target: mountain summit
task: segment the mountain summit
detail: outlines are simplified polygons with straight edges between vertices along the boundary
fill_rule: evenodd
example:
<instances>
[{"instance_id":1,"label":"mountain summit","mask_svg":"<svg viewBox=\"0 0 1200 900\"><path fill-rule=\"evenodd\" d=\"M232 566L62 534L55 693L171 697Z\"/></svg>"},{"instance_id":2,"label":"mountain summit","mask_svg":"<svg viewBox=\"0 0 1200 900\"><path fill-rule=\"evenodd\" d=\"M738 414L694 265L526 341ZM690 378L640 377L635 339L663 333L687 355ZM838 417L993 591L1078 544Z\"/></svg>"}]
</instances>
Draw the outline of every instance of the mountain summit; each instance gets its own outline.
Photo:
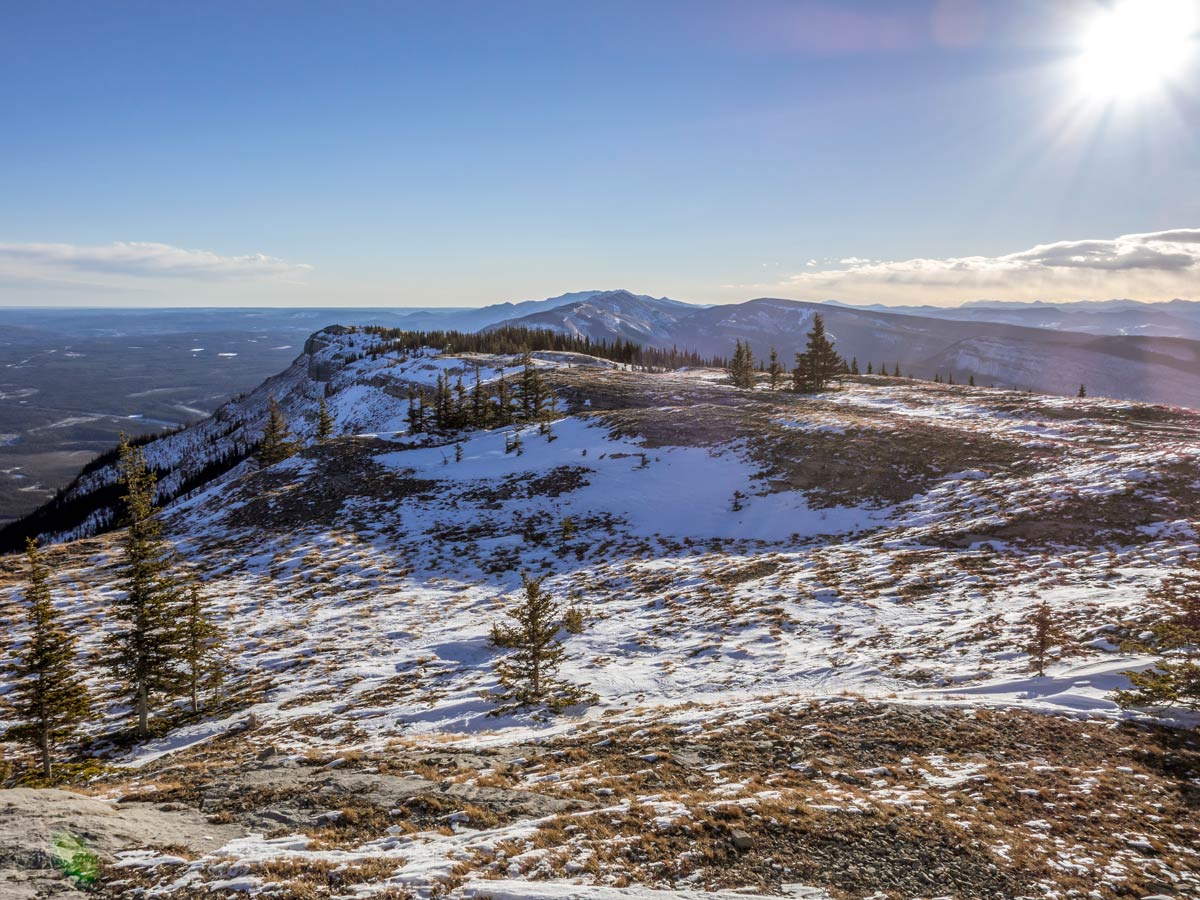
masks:
<instances>
[{"instance_id":1,"label":"mountain summit","mask_svg":"<svg viewBox=\"0 0 1200 900\"><path fill-rule=\"evenodd\" d=\"M144 444L145 459L158 471L166 536L191 565L222 638L225 682L203 715L169 703L156 710L157 737L114 743L128 709L109 700L108 670L88 664L88 686L98 705L81 738L105 766L89 772L89 792L123 798L119 808L71 794L26 791L0 811L0 846L27 855L31 823L125 821L126 845L97 844L107 895L183 897L232 890L256 896L424 895L562 898L543 879L601 881L563 888L574 897L647 899L603 884L634 880L694 900L689 885L769 893L802 882L808 896L1029 895L1035 883L1068 890L1077 869L1060 865L1062 848L1121 865L1122 881L1143 897L1168 869L1179 885L1200 885L1190 848L1200 836L1175 773L1200 765L1195 750L1158 729L1121 729L1112 691L1151 660L1119 649L1163 621L1161 580L1194 575L1200 413L1105 399L1066 398L875 376L845 376L817 395L771 389L766 373L742 390L717 368L641 371L624 361L560 349L532 353L423 347L399 332L333 326L314 335L291 367L198 425ZM62 498L84 515L45 554L57 587L71 592L61 614L87 661L99 659L122 586L122 532L86 535L111 522L117 470L102 461ZM514 631L496 630L527 601L530 582L562 612L544 636L580 702L565 712L501 708L495 699ZM246 451L261 433L273 398L297 452L272 465ZM806 306L767 300L702 315L740 325L812 313ZM1037 616L1050 616L1063 642L1034 651ZM24 645L15 602L6 607L7 654ZM579 304L628 311L644 299L602 295ZM24 575L9 564L0 583L16 599Z\"/></svg>"}]
</instances>

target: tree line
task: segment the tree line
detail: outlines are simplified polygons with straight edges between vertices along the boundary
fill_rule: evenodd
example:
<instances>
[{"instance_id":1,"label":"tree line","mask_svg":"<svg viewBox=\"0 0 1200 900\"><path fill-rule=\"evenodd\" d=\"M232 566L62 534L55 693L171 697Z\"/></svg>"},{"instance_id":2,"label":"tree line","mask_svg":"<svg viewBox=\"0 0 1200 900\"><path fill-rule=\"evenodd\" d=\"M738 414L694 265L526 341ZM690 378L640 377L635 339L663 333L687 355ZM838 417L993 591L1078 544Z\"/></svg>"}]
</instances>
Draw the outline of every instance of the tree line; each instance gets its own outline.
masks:
<instances>
[{"instance_id":1,"label":"tree line","mask_svg":"<svg viewBox=\"0 0 1200 900\"><path fill-rule=\"evenodd\" d=\"M475 368L472 386L468 389L461 374L452 383L448 374L439 374L432 395L415 386L410 388L407 422L410 433L447 432L468 429L487 429L519 424L544 423L553 417L555 402L554 394L549 391L530 351L525 350L520 359L521 374L511 383L502 371L495 382L484 384L479 366Z\"/></svg>"},{"instance_id":2,"label":"tree line","mask_svg":"<svg viewBox=\"0 0 1200 900\"><path fill-rule=\"evenodd\" d=\"M488 331L466 332L453 330L415 331L377 326L365 326L362 331L377 338L377 342L363 351L363 355L375 358L394 352L413 352L432 347L447 355L478 353L501 355L515 355L530 352L572 352L596 357L649 371L662 371L689 366L723 365L724 361L718 358L705 358L695 351L681 350L677 347L665 348L644 347L632 341L617 337L612 341L542 329L506 325Z\"/></svg>"}]
</instances>

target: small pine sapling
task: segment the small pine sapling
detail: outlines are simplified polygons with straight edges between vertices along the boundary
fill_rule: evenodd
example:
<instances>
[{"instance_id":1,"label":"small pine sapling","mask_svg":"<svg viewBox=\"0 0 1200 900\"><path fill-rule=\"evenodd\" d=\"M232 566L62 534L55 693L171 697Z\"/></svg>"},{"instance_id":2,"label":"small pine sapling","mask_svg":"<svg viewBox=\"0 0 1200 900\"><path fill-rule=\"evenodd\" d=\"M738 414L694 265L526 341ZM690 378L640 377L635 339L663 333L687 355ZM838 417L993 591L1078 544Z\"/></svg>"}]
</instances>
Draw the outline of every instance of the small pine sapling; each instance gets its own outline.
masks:
<instances>
[{"instance_id":1,"label":"small pine sapling","mask_svg":"<svg viewBox=\"0 0 1200 900\"><path fill-rule=\"evenodd\" d=\"M522 573L523 600L507 612L513 623L493 625L491 638L494 646L512 651L495 663L501 687L489 695L498 705L492 715L523 708L540 707L553 711L593 700L595 695L557 677L564 657L564 648L557 636L562 627L562 619L558 605L543 587L544 577L534 578Z\"/></svg>"}]
</instances>

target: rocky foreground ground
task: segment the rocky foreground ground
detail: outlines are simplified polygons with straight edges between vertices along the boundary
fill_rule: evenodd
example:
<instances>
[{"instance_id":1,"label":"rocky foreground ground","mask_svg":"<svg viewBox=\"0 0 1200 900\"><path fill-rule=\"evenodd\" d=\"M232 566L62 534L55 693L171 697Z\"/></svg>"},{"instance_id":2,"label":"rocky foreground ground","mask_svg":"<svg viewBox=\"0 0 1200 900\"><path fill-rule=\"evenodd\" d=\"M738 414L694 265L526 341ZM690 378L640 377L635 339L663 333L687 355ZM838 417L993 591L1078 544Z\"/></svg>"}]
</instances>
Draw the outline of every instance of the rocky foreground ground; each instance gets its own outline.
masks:
<instances>
[{"instance_id":1,"label":"rocky foreground ground","mask_svg":"<svg viewBox=\"0 0 1200 900\"><path fill-rule=\"evenodd\" d=\"M534 742L483 746L398 740L377 752L278 753L270 726L226 735L134 770L112 771L78 788L90 796L19 789L0 792L0 847L6 860L3 896L66 897L66 881L51 877L54 834L69 829L101 857L99 889L106 896L200 897L256 891L278 898L484 894L493 878L682 890L735 890L774 895L806 886L834 898L1190 897L1200 895L1200 741L1186 732L1006 711L845 700L817 703L763 699L731 707L638 711L581 722L571 733Z\"/></svg>"}]
</instances>

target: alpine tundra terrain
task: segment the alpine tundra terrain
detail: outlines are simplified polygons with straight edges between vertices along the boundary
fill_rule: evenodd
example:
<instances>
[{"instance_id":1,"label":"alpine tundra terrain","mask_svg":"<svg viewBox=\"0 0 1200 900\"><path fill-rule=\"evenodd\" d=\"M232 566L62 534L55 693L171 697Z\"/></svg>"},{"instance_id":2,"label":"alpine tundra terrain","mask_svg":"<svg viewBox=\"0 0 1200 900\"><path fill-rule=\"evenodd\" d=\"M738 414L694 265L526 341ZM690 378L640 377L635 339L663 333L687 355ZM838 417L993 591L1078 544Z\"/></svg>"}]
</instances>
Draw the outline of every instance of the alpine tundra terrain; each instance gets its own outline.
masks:
<instances>
[{"instance_id":1,"label":"alpine tundra terrain","mask_svg":"<svg viewBox=\"0 0 1200 900\"><path fill-rule=\"evenodd\" d=\"M1140 706L1115 693L1157 664L1151 637L1200 586L1200 412L1121 400L1067 397L876 376L841 376L818 393L794 393L762 372L737 388L724 370L700 366L646 372L630 349L484 353L424 345L375 330L333 327L313 335L290 368L203 421L140 448L157 479L166 539L201 579L199 594L219 637L223 683L194 708L186 696L154 704L147 739L134 734L127 692L101 662L129 584L116 458L103 459L18 535L40 537L53 607L72 636L93 712L62 748L53 789L25 744L4 744L9 789L0 792L0 896L64 897L465 898L728 899L750 895L825 898L1131 898L1200 896L1200 746L1187 711ZM503 702L518 651L502 626L533 586L560 607L551 631L574 702L560 707ZM16 554L3 557L5 657L17 656L27 640L28 564ZM538 416L495 422L496 397L537 384Z\"/></svg>"},{"instance_id":2,"label":"alpine tundra terrain","mask_svg":"<svg viewBox=\"0 0 1200 900\"><path fill-rule=\"evenodd\" d=\"M773 343L784 361L801 348L815 312L823 312L845 358L901 370L922 379L942 378L1073 395L1081 383L1096 395L1191 406L1200 394L1200 302L1177 300L1167 303L1109 302L970 304L954 307L859 307L764 299L712 308L623 290L589 290L537 300L495 303L481 308L404 309L0 309L0 524L31 512L66 487L82 465L115 442L118 434L147 435L193 423L285 366L312 331L333 318L347 325L376 325L408 329L475 331L526 325L603 340L625 339L644 345L686 347L717 356L727 355L736 338L749 339L764 359Z\"/></svg>"}]
</instances>

